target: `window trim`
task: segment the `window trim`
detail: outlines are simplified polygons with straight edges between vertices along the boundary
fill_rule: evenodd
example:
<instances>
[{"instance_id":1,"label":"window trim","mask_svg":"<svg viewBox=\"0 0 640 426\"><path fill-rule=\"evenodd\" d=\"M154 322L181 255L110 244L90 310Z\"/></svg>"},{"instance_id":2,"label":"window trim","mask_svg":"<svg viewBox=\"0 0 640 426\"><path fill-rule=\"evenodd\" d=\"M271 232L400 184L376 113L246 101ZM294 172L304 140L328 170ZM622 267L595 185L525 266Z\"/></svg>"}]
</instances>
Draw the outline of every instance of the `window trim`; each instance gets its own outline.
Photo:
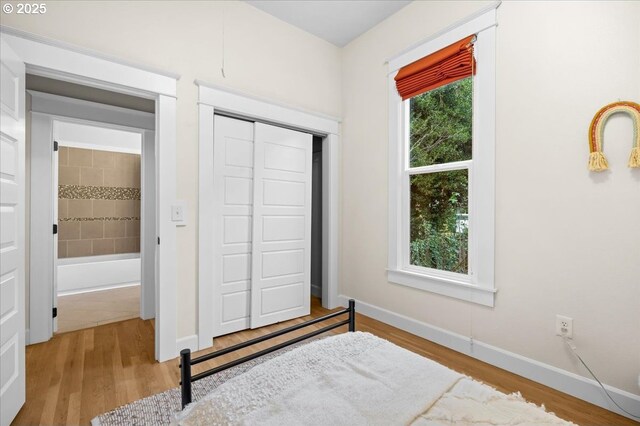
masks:
<instances>
[{"instance_id":1,"label":"window trim","mask_svg":"<svg viewBox=\"0 0 640 426\"><path fill-rule=\"evenodd\" d=\"M491 307L495 304L494 266L495 250L495 70L496 10L500 3L495 3L431 38L390 60L388 80L389 92L389 244L387 278L391 282ZM401 67L430 54L474 32L478 36L474 48L478 64L473 87L473 144L471 160L415 168L409 171L408 147L409 131L409 100L403 101L397 92L394 76ZM469 275L409 265L409 175L422 171L469 170ZM400 187L400 192L391 189Z\"/></svg>"}]
</instances>

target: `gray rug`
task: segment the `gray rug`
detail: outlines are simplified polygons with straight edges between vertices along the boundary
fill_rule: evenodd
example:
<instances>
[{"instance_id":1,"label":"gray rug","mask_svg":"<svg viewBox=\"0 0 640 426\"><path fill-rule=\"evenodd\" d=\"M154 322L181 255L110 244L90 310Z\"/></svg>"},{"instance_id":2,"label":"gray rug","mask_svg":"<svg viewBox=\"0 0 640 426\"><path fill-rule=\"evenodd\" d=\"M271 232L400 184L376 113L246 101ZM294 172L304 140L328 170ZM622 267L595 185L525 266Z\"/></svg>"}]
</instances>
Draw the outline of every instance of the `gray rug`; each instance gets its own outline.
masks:
<instances>
[{"instance_id":1,"label":"gray rug","mask_svg":"<svg viewBox=\"0 0 640 426\"><path fill-rule=\"evenodd\" d=\"M174 414L181 411L181 393L180 388L176 387L161 393L144 398L95 417L90 423L94 426L120 426L165 425L170 423L173 418ZM192 386L192 398L194 402L200 399L226 381L245 372L255 366L275 357L304 343L299 343L223 371L195 382Z\"/></svg>"}]
</instances>

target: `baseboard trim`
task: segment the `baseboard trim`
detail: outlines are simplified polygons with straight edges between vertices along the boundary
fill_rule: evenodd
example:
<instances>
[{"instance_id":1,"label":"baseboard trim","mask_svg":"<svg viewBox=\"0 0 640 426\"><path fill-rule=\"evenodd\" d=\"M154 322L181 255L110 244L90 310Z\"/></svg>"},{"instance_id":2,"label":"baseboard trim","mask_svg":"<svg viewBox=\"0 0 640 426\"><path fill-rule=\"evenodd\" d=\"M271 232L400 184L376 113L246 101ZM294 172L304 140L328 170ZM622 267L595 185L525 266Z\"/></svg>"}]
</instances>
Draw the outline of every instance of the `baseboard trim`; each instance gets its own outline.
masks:
<instances>
[{"instance_id":1,"label":"baseboard trim","mask_svg":"<svg viewBox=\"0 0 640 426\"><path fill-rule=\"evenodd\" d=\"M547 386L626 417L632 418L613 404L595 381L576 374L487 344L465 336L451 332L365 302L356 300L356 311L362 314L477 359ZM627 411L636 412L640 406L640 395L636 395L626 391L605 385L606 388L616 401L620 405ZM339 295L339 303L343 306L347 306L350 296Z\"/></svg>"},{"instance_id":2,"label":"baseboard trim","mask_svg":"<svg viewBox=\"0 0 640 426\"><path fill-rule=\"evenodd\" d=\"M194 334L177 339L176 343L177 353L184 349L189 349L193 352L198 351L198 335Z\"/></svg>"},{"instance_id":3,"label":"baseboard trim","mask_svg":"<svg viewBox=\"0 0 640 426\"><path fill-rule=\"evenodd\" d=\"M106 285L102 286L92 287L81 289L64 291L58 292L57 296L61 297L86 293L96 292L110 290L119 289L129 287L137 286L141 286L140 281L126 283Z\"/></svg>"}]
</instances>

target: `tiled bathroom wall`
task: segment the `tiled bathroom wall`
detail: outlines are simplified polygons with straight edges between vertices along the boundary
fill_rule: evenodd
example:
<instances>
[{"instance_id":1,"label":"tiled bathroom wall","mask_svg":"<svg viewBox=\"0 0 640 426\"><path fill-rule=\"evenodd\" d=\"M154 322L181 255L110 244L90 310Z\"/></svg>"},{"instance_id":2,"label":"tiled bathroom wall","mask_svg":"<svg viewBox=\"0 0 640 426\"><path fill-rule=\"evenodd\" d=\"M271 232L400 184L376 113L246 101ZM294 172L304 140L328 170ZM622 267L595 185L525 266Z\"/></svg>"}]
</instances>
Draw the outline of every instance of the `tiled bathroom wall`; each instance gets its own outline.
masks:
<instances>
[{"instance_id":1,"label":"tiled bathroom wall","mask_svg":"<svg viewBox=\"0 0 640 426\"><path fill-rule=\"evenodd\" d=\"M58 258L103 255L119 253L135 253L140 251L140 155L107 151L65 147L59 147L58 227Z\"/></svg>"}]
</instances>

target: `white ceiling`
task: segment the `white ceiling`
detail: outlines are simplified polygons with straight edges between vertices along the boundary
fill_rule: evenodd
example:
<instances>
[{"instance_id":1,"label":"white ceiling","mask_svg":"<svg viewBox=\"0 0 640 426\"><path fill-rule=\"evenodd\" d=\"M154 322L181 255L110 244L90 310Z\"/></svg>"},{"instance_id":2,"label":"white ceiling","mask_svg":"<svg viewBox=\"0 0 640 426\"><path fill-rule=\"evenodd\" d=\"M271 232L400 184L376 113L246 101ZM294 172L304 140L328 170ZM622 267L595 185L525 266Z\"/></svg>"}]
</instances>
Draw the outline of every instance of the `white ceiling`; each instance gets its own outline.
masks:
<instances>
[{"instance_id":1,"label":"white ceiling","mask_svg":"<svg viewBox=\"0 0 640 426\"><path fill-rule=\"evenodd\" d=\"M411 2L403 0L352 0L348 1L340 0L246 0L246 2L261 10L323 39L337 46L342 47Z\"/></svg>"}]
</instances>

